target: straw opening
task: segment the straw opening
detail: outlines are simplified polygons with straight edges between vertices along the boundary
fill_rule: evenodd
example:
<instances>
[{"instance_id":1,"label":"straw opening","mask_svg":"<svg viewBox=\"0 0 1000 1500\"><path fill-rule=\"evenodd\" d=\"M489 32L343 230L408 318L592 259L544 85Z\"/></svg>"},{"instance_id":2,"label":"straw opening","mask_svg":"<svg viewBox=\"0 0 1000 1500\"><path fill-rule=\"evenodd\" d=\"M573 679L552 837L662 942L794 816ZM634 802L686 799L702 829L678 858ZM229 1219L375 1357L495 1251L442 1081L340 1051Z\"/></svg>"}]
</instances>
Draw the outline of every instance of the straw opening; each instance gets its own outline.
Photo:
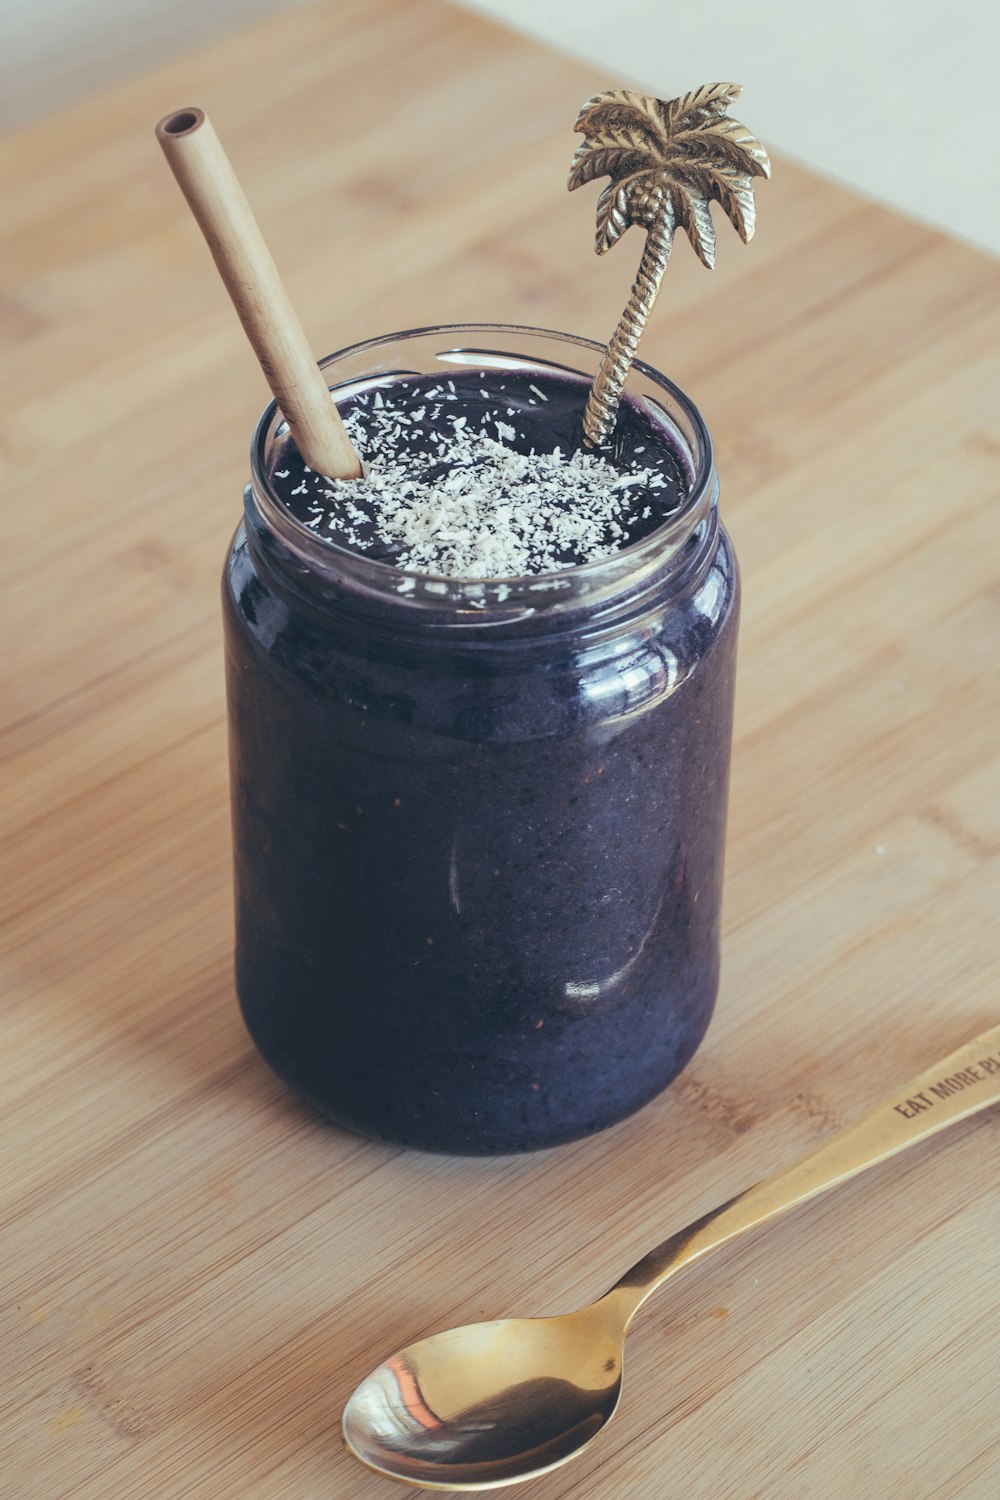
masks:
<instances>
[{"instance_id":1,"label":"straw opening","mask_svg":"<svg viewBox=\"0 0 1000 1500\"><path fill-rule=\"evenodd\" d=\"M162 120L158 127L158 133L174 136L178 136L186 134L194 129L202 123L204 116L200 110L186 109L175 113Z\"/></svg>"}]
</instances>

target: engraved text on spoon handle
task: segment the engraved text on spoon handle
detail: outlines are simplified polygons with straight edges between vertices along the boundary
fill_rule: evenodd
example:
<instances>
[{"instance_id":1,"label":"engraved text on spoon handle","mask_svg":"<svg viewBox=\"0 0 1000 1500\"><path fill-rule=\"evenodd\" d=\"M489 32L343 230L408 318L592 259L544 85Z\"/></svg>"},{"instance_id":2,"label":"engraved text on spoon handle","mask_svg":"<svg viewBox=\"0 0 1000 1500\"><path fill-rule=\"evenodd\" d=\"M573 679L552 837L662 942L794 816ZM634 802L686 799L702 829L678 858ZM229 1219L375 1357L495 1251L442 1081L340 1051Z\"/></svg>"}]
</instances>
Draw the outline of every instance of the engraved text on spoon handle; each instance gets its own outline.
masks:
<instances>
[{"instance_id":1,"label":"engraved text on spoon handle","mask_svg":"<svg viewBox=\"0 0 1000 1500\"><path fill-rule=\"evenodd\" d=\"M622 1277L608 1296L623 1298L630 1319L642 1304L674 1271L752 1228L844 1182L980 1110L1000 1101L1000 1029L999 1025L983 1033L896 1090L863 1118L841 1130L787 1171L757 1183L656 1247Z\"/></svg>"}]
</instances>

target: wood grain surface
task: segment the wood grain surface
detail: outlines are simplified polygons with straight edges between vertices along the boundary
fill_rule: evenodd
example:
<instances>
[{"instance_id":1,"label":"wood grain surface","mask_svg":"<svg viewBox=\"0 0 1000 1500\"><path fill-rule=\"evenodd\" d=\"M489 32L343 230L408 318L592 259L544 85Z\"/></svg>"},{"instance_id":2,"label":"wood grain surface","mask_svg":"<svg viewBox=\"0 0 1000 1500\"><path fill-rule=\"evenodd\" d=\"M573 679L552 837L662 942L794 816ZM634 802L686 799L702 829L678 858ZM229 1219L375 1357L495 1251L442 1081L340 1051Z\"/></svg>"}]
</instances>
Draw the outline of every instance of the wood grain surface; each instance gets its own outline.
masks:
<instances>
[{"instance_id":1,"label":"wood grain surface","mask_svg":"<svg viewBox=\"0 0 1000 1500\"><path fill-rule=\"evenodd\" d=\"M0 470L4 486L4 975L0 1074L4 1385L0 1479L3 1500L376 1500L398 1492L339 1451L338 1414L354 1382L391 1348L453 1321L565 1309L594 1294L663 1235L796 1154L1000 1014L1000 508L997 493L1000 285L989 259L779 160L751 247L725 238L713 276L679 245L643 352L696 397L716 437L725 513L743 562L745 589L720 1006L705 1046L681 1080L648 1109L598 1139L532 1157L471 1161L415 1155L340 1134L295 1102L252 1051L234 1005L218 573L240 506L249 432L266 394L207 254L156 149L151 127L169 109L196 102L216 119L317 353L381 331L452 319L531 322L606 338L627 292L639 246L592 255L592 200L564 192L576 108L595 89L617 83L434 0L342 0L289 12L2 143ZM533 1485L536 1500L855 1500L992 1500L1000 1490L998 1116L987 1115L713 1258L654 1303L631 1334L623 1411L588 1455Z\"/></svg>"}]
</instances>

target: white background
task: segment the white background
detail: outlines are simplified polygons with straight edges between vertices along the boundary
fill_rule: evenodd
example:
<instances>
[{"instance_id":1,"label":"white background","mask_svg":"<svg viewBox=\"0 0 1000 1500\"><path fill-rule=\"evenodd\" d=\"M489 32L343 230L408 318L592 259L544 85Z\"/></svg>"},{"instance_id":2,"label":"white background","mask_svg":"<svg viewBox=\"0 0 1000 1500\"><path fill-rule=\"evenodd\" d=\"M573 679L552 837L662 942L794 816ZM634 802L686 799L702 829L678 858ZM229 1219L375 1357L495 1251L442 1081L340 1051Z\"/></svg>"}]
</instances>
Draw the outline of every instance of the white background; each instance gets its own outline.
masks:
<instances>
[{"instance_id":1,"label":"white background","mask_svg":"<svg viewBox=\"0 0 1000 1500\"><path fill-rule=\"evenodd\" d=\"M632 83L666 97L707 81L734 80L744 84L746 96L736 113L771 147L978 245L1000 253L1000 136L997 74L1000 70L1000 4L991 0L752 0L469 0L469 5L591 61L606 74L608 87ZM7 131L256 18L289 7L294 0L0 0L0 131Z\"/></svg>"}]
</instances>

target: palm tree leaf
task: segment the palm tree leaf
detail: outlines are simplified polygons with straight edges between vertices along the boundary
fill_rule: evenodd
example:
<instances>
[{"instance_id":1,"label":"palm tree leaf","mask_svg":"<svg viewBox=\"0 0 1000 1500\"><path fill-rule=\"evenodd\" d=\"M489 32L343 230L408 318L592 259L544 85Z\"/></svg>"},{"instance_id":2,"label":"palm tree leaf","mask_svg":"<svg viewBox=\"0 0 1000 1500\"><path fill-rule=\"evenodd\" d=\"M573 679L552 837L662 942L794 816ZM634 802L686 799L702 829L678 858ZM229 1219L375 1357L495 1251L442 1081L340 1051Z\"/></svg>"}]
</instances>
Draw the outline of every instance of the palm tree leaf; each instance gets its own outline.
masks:
<instances>
[{"instance_id":1,"label":"palm tree leaf","mask_svg":"<svg viewBox=\"0 0 1000 1500\"><path fill-rule=\"evenodd\" d=\"M569 190L573 190L600 176L609 175L614 181L648 166L648 152L618 142L613 138L606 137L598 142L586 141L579 146L573 158L568 181Z\"/></svg>"},{"instance_id":2,"label":"palm tree leaf","mask_svg":"<svg viewBox=\"0 0 1000 1500\"><path fill-rule=\"evenodd\" d=\"M770 174L770 163L767 153L755 136L737 120L726 117L710 120L676 132L673 141L674 146L699 157L731 160L745 173L767 178Z\"/></svg>"},{"instance_id":3,"label":"palm tree leaf","mask_svg":"<svg viewBox=\"0 0 1000 1500\"><path fill-rule=\"evenodd\" d=\"M637 147L655 151L663 144L664 126L659 109L660 102L653 97L626 90L611 90L597 95L586 102L579 114L573 129L588 136L605 137L610 133L629 133Z\"/></svg>"},{"instance_id":4,"label":"palm tree leaf","mask_svg":"<svg viewBox=\"0 0 1000 1500\"><path fill-rule=\"evenodd\" d=\"M602 255L613 246L630 225L632 221L628 213L627 196L627 189L612 181L602 191L599 197L597 208L596 252Z\"/></svg>"},{"instance_id":5,"label":"palm tree leaf","mask_svg":"<svg viewBox=\"0 0 1000 1500\"><path fill-rule=\"evenodd\" d=\"M742 92L742 86L734 83L716 83L702 86L670 101L657 101L660 105L664 125L669 133L687 123L702 119L707 115L722 115Z\"/></svg>"},{"instance_id":6,"label":"palm tree leaf","mask_svg":"<svg viewBox=\"0 0 1000 1500\"><path fill-rule=\"evenodd\" d=\"M745 244L752 238L755 230L756 208L751 176L733 163L696 156L691 156L679 149L664 160L661 167L664 180L692 184L707 199L717 200Z\"/></svg>"},{"instance_id":7,"label":"palm tree leaf","mask_svg":"<svg viewBox=\"0 0 1000 1500\"><path fill-rule=\"evenodd\" d=\"M717 165L710 174L712 180L709 189L709 195L718 201L743 242L747 243L755 233L756 204L750 177L730 166Z\"/></svg>"},{"instance_id":8,"label":"palm tree leaf","mask_svg":"<svg viewBox=\"0 0 1000 1500\"><path fill-rule=\"evenodd\" d=\"M598 254L606 253L632 224L650 224L653 215L662 203L662 190L658 175L648 171L633 173L629 178L612 180L602 191L598 199L597 214L596 250Z\"/></svg>"},{"instance_id":9,"label":"palm tree leaf","mask_svg":"<svg viewBox=\"0 0 1000 1500\"><path fill-rule=\"evenodd\" d=\"M709 269L713 269L715 262L715 232L708 198L696 185L674 180L671 185L671 196L674 203L677 223L681 224L686 230L690 243L701 261Z\"/></svg>"}]
</instances>

